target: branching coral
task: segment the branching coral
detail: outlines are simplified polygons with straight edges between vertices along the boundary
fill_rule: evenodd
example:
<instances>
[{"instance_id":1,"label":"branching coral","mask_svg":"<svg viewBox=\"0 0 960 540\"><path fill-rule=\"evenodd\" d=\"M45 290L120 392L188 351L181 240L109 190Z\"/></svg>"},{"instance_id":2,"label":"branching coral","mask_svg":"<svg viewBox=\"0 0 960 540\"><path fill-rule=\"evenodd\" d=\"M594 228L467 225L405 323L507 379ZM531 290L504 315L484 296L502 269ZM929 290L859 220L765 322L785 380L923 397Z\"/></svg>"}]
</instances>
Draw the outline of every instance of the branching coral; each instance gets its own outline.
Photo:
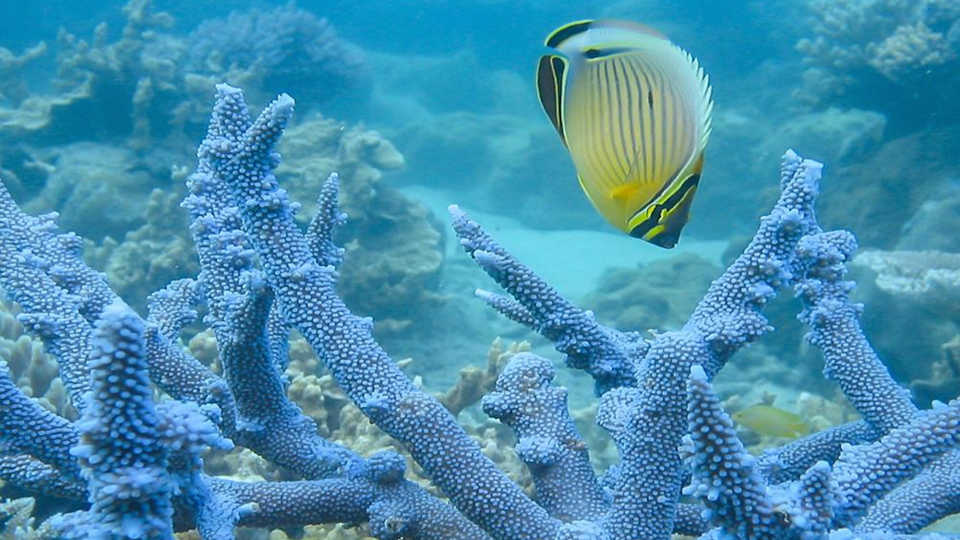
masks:
<instances>
[{"instance_id":1,"label":"branching coral","mask_svg":"<svg viewBox=\"0 0 960 540\"><path fill-rule=\"evenodd\" d=\"M18 55L5 48L0 47L0 101L5 101L18 106L29 94L25 81L19 72L30 63L44 55L47 51L46 42L41 42Z\"/></svg>"},{"instance_id":2,"label":"branching coral","mask_svg":"<svg viewBox=\"0 0 960 540\"><path fill-rule=\"evenodd\" d=\"M26 489L91 501L90 509L49 519L43 527L69 537L81 523L108 538L169 537L173 531L196 528L202 538L232 539L235 526L288 527L319 523L367 521L372 536L384 539L668 539L674 531L709 538L778 539L867 537L904 538L941 516L960 510L960 400L920 411L887 372L859 327L860 307L847 298L853 284L842 280L857 243L847 231L822 232L813 216L821 166L788 151L781 166L781 197L744 251L709 288L681 328L646 338L599 324L591 312L576 307L502 248L480 225L452 206L453 226L465 250L510 296L478 290L485 302L554 341L569 365L593 375L600 398L597 421L615 440L621 461L598 477L589 461L589 449L567 410L566 391L553 384L555 369L550 360L525 352L513 355L482 408L517 433L516 449L533 479L532 498L497 467L440 401L412 382L372 337L372 320L354 315L334 290L344 252L331 241L343 218L337 206L338 176L332 174L322 188L317 214L304 233L293 218L298 209L273 175L280 159L274 149L293 113L294 100L282 94L253 120L240 90L219 84L213 113L184 202L201 267L196 279L177 280L149 297L150 315L144 320L120 302L101 276L78 259L79 238L56 231L55 216L29 217L0 191L0 284L23 306L25 327L41 336L60 364L72 401L84 416L75 424L38 407L0 369L0 477ZM708 381L738 349L772 329L761 311L780 288L796 286L813 344L822 349L830 376L865 419L798 440L755 459L746 454ZM299 407L289 400L282 372L289 365L289 335L295 328L324 362L345 395L378 428L403 445L445 500L405 478L406 461L393 450L363 456L322 436ZM224 435L303 480L244 482L204 474L200 454L206 448L229 448ZM222 377L175 345L202 299L208 310L203 322L214 329ZM688 493L702 502L681 501L681 488L689 481ZM169 396L154 404L154 384Z\"/></svg>"},{"instance_id":3,"label":"branching coral","mask_svg":"<svg viewBox=\"0 0 960 540\"><path fill-rule=\"evenodd\" d=\"M292 5L267 11L231 15L227 20L210 20L199 25L188 38L169 32L174 22L171 14L155 9L151 0L128 0L123 9L124 22L119 38L111 42L108 23L99 23L88 39L62 29L57 38L57 74L50 82L56 93L28 95L17 71L47 50L43 42L18 56L0 47L0 102L9 100L10 108L0 108L0 138L15 141L62 141L66 133L93 133L99 138L115 138L140 151L148 148L158 139L182 137L182 128L201 113L195 104L215 80L228 79L258 91L262 100L269 99L268 85L281 84L312 95L317 104L346 87L359 91L366 76L365 63L361 50L339 38L330 23Z\"/></svg>"},{"instance_id":4,"label":"branching coral","mask_svg":"<svg viewBox=\"0 0 960 540\"><path fill-rule=\"evenodd\" d=\"M227 18L208 20L198 26L189 37L189 50L186 60L189 70L196 73L204 73L221 80L231 80L234 84L264 89L269 80L269 86L287 88L301 92L317 103L331 98L333 94L351 88L355 90L364 85L367 74L364 55L358 47L339 38L329 21L297 7L292 3L269 10L256 9L231 13Z\"/></svg>"},{"instance_id":5,"label":"branching coral","mask_svg":"<svg viewBox=\"0 0 960 540\"><path fill-rule=\"evenodd\" d=\"M846 69L870 66L893 80L902 80L919 70L946 65L956 58L957 51L952 49L945 36L960 17L960 10L952 0L926 0L915 2L896 0L861 0L838 2L826 0L809 0L808 5L813 21L814 38L805 38L796 45L812 61L831 68Z\"/></svg>"},{"instance_id":6,"label":"branching coral","mask_svg":"<svg viewBox=\"0 0 960 540\"><path fill-rule=\"evenodd\" d=\"M915 1L893 0L807 0L811 35L800 40L797 47L810 67L804 75L806 89L798 95L806 99L816 100L828 97L830 93L841 94L859 84L858 80L876 80L863 74L876 73L897 86L916 88L922 82L929 84L953 84L960 50L960 8L955 0L925 0Z\"/></svg>"}]
</instances>

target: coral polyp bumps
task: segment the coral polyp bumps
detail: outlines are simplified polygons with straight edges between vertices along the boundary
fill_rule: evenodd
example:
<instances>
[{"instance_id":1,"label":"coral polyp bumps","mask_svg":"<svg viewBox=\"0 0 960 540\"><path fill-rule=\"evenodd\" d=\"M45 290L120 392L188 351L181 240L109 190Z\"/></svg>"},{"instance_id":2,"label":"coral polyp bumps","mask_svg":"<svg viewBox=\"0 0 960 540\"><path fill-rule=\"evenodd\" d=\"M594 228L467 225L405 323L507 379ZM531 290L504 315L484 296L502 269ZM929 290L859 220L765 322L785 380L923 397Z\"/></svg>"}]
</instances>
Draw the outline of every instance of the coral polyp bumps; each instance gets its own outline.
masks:
<instances>
[{"instance_id":1,"label":"coral polyp bumps","mask_svg":"<svg viewBox=\"0 0 960 540\"><path fill-rule=\"evenodd\" d=\"M272 173L280 158L273 150L293 112L294 100L283 94L252 120L240 90L222 84L184 203L202 271L195 279L180 280L151 295L146 319L126 307L100 274L82 263L78 236L57 231L54 214L35 217L22 213L5 189L0 194L0 286L22 307L21 322L58 359L61 377L80 418L73 423L48 411L20 392L3 367L0 377L0 475L9 483L33 492L89 502L85 509L48 518L33 534L52 537L171 538L176 531L197 529L202 538L233 538L235 526L276 528L323 523L368 523L369 534L379 538L668 539L673 533L747 539L903 537L960 508L960 400L919 410L879 361L859 327L860 306L849 302L844 266L857 248L851 233L820 230L813 213L821 167L788 151L782 163L780 200L762 221L751 243L712 285L681 329L646 338L599 324L591 312L577 308L511 255L457 207L451 207L453 226L465 250L508 294L477 291L493 307L553 341L570 366L593 376L600 401L596 420L616 442L621 462L598 476L567 409L565 389L553 385L553 363L528 352L512 357L482 409L516 431L516 454L526 463L533 480L532 497L495 466L438 400L411 382L372 337L370 320L352 315L334 290L342 253L332 238L344 218L337 205L338 179L334 174L322 185L317 214L305 232L292 220L296 208ZM835 380L864 419L802 438L755 458L746 453L709 382L736 350L771 329L760 309L784 287L795 287L812 343L823 350L827 376ZM324 438L285 392L289 335L296 328L331 372L343 391L375 425L402 443L443 497L405 479L406 459L390 450L364 456ZM302 480L242 482L205 474L201 456L208 448L244 447ZM217 340L220 375L190 356L177 343L201 303Z\"/></svg>"}]
</instances>

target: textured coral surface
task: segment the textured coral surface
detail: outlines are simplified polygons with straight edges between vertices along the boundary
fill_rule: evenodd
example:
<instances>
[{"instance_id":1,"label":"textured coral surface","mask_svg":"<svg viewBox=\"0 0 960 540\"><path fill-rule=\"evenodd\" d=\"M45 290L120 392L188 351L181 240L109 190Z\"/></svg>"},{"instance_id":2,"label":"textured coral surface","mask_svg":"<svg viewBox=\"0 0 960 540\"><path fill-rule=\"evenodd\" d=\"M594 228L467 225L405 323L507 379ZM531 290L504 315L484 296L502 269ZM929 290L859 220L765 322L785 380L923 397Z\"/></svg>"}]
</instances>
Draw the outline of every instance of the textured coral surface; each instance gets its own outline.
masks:
<instances>
[{"instance_id":1,"label":"textured coral surface","mask_svg":"<svg viewBox=\"0 0 960 540\"><path fill-rule=\"evenodd\" d=\"M57 229L54 216L25 214L4 189L0 196L0 284L20 307L19 323L5 322L8 335L28 330L56 357L69 400L82 415L73 422L44 408L16 385L6 362L0 364L0 476L13 487L75 501L74 512L56 514L34 529L29 501L9 503L3 523L37 537L72 537L161 538L192 529L202 538L233 538L236 526L289 529L308 525L366 523L365 533L377 538L669 539L674 532L709 538L907 538L939 518L960 510L960 400L920 409L890 375L859 326L864 307L848 298L855 284L843 278L858 246L851 232L821 230L814 213L822 165L787 151L781 164L780 197L745 248L696 300L661 306L658 325L680 324L677 330L645 334L609 327L562 296L455 205L450 208L454 232L466 252L507 294L476 290L480 300L552 341L569 366L593 376L598 397L595 422L610 435L619 458L590 459L591 441L581 434L582 413L570 413L567 390L554 383L557 369L550 360L518 348L504 354L496 344L483 371L464 371L454 389L435 397L404 372L373 337L373 322L350 311L335 287L352 253L332 241L346 219L340 208L338 174L326 178L306 230L294 217L299 209L275 177L281 157L274 151L293 113L294 99L283 93L253 119L240 90L222 83L183 203L200 266L195 278L176 280L148 297L149 316L140 318L81 257L82 240ZM862 417L750 456L710 382L739 349L773 330L762 311L781 289L793 286L801 302L800 318L825 360L825 372ZM909 272L911 255L883 259L903 277L941 286L943 276ZM473 423L466 412L479 398L482 410L506 427ZM197 323L210 329L193 335L188 351L179 341L186 328ZM704 265L691 259L678 267L698 277ZM325 528L311 533L342 539L343 528ZM519 464L502 450L511 433ZM318 359L331 375L316 376Z\"/></svg>"}]
</instances>

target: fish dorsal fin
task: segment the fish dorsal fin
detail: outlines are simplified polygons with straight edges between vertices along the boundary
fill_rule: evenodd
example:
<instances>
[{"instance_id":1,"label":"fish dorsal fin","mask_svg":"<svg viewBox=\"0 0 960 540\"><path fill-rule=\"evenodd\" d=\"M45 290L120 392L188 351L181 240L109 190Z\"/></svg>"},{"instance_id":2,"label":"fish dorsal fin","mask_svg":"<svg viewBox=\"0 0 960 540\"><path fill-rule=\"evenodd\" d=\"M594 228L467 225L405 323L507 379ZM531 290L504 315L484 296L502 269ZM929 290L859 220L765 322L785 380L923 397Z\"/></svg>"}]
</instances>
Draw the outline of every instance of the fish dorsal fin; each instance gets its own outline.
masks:
<instances>
[{"instance_id":1,"label":"fish dorsal fin","mask_svg":"<svg viewBox=\"0 0 960 540\"><path fill-rule=\"evenodd\" d=\"M538 62L536 80L539 100L545 112L557 131L562 142L566 145L562 114L564 85L567 68L567 61L564 57L557 55L543 55Z\"/></svg>"},{"instance_id":2,"label":"fish dorsal fin","mask_svg":"<svg viewBox=\"0 0 960 540\"><path fill-rule=\"evenodd\" d=\"M650 26L628 21L602 19L593 21L588 19L571 22L556 29L548 35L544 43L546 47L561 49L565 43L574 38L582 37L576 41L583 47L598 46L604 46L605 42L619 43L621 46L626 45L636 44L636 37L644 35L664 40L668 39L665 35ZM591 30L591 36L581 36L589 30Z\"/></svg>"},{"instance_id":3,"label":"fish dorsal fin","mask_svg":"<svg viewBox=\"0 0 960 540\"><path fill-rule=\"evenodd\" d=\"M631 21L608 19L600 19L591 22L590 28L600 29L621 30L631 33L646 35L665 40L670 40L666 35L654 28L647 25Z\"/></svg>"},{"instance_id":4,"label":"fish dorsal fin","mask_svg":"<svg viewBox=\"0 0 960 540\"><path fill-rule=\"evenodd\" d=\"M558 48L565 41L572 37L582 33L589 29L595 21L591 19L571 22L556 29L548 35L545 40L544 45L551 48Z\"/></svg>"},{"instance_id":5,"label":"fish dorsal fin","mask_svg":"<svg viewBox=\"0 0 960 540\"><path fill-rule=\"evenodd\" d=\"M701 149L705 148L712 130L712 114L713 110L712 89L707 75L697 60L690 54L686 53L688 60L697 73L698 86L697 91L702 121L702 130L700 144Z\"/></svg>"}]
</instances>

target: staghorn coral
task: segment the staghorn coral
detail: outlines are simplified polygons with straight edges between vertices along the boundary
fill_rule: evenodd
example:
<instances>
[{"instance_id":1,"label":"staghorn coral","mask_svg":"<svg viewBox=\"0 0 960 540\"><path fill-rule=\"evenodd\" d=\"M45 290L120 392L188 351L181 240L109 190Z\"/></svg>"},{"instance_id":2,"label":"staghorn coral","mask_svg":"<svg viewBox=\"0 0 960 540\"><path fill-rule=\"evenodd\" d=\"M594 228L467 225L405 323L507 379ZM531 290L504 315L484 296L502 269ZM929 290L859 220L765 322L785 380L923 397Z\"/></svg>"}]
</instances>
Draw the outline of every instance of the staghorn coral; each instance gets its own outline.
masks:
<instances>
[{"instance_id":1,"label":"staghorn coral","mask_svg":"<svg viewBox=\"0 0 960 540\"><path fill-rule=\"evenodd\" d=\"M7 363L13 383L21 389L26 395L37 398L38 402L46 408L62 416L72 419L76 417L76 411L69 404L64 387L58 376L58 366L54 357L45 353L42 343L28 335L18 320L19 308L13 303L0 302L0 360Z\"/></svg>"},{"instance_id":2,"label":"staghorn coral","mask_svg":"<svg viewBox=\"0 0 960 540\"><path fill-rule=\"evenodd\" d=\"M0 535L6 537L26 540L30 539L37 538L36 532L34 528L34 520L31 516L33 512L35 501L33 498L25 497L0 503Z\"/></svg>"},{"instance_id":3,"label":"staghorn coral","mask_svg":"<svg viewBox=\"0 0 960 540\"><path fill-rule=\"evenodd\" d=\"M87 525L124 537L196 528L201 538L233 539L235 526L275 528L338 522L365 522L375 538L628 539L667 540L674 531L709 538L784 539L871 534L905 539L925 525L960 508L960 400L921 411L889 375L860 328L861 307L848 299L853 283L843 280L857 243L848 231L822 231L813 216L821 165L787 152L781 168L781 196L747 247L710 286L682 327L647 338L600 324L591 312L577 308L499 245L481 226L452 206L453 227L466 251L510 296L478 291L480 297L505 315L542 333L567 357L567 365L592 375L601 398L596 420L616 442L621 462L598 478L590 464L588 447L566 407L566 390L551 383L556 369L549 360L524 351L510 358L483 408L516 432L515 454L524 462L533 484L524 488L504 474L442 404L408 378L373 338L371 320L354 316L334 290L343 251L330 241L343 220L336 203L338 178L332 174L322 188L316 216L304 233L293 220L294 206L273 175L280 157L273 151L293 112L293 99L282 94L253 120L240 90L221 84L185 202L201 267L197 280L177 280L151 296L145 321L122 304L102 277L79 260L80 238L57 232L53 217L25 215L4 190L0 195L0 284L24 306L26 327L40 335L59 360L71 397L84 416L77 424L45 411L16 388L0 365L0 477L23 488L92 501L90 510L52 517L44 525L62 534ZM800 317L826 360L826 372L864 418L770 450L758 460L747 456L709 382L737 350L772 329L761 311L779 289L794 285L803 305ZM288 342L294 328L321 358L352 405L341 408L341 426L373 440L402 445L432 484L430 491L406 479L406 458L389 449L363 456L318 434L311 419L289 399L282 369L290 365ZM204 474L200 454L206 447L228 449L223 434L302 479L293 481L240 481ZM203 298L216 340L222 378L185 352L176 343ZM681 487L688 478L696 503L680 501ZM154 404L154 384L170 397ZM484 429L487 450L497 430ZM90 377L82 376L87 357L91 359Z\"/></svg>"},{"instance_id":4,"label":"staghorn coral","mask_svg":"<svg viewBox=\"0 0 960 540\"><path fill-rule=\"evenodd\" d=\"M150 118L169 118L164 109L177 101L180 93L177 66L184 48L177 40L161 32L172 24L172 18L167 13L151 11L150 0L132 0L124 6L125 23L119 41L107 43L108 28L105 23L98 24L89 43L64 30L58 35L57 75L52 85L60 92L49 96L36 95L23 100L16 108L2 112L2 130L21 139L62 140L65 126L82 126L86 128L77 132L93 132L101 136L113 137L131 135L134 146L143 147L153 136L162 135L167 128L165 122L152 122ZM91 111L104 122L90 124Z\"/></svg>"}]
</instances>

